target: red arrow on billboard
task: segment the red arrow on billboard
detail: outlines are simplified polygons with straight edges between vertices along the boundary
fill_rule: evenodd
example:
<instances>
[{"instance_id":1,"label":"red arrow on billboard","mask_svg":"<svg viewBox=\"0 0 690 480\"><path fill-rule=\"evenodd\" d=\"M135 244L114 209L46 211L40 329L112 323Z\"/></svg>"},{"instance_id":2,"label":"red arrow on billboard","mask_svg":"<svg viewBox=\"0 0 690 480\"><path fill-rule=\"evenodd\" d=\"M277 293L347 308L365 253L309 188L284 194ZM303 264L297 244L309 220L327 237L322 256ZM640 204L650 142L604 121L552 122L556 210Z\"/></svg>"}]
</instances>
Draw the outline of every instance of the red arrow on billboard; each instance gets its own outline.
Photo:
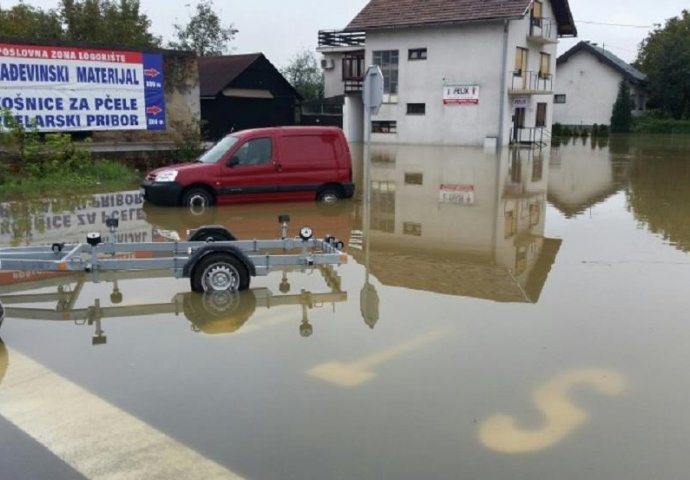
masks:
<instances>
[{"instance_id":1,"label":"red arrow on billboard","mask_svg":"<svg viewBox=\"0 0 690 480\"><path fill-rule=\"evenodd\" d=\"M162 112L162 109L160 107L153 105L155 106L147 107L146 109L146 113L154 115L157 115Z\"/></svg>"},{"instance_id":2,"label":"red arrow on billboard","mask_svg":"<svg viewBox=\"0 0 690 480\"><path fill-rule=\"evenodd\" d=\"M144 69L144 76L149 77L157 77L161 72L154 68Z\"/></svg>"}]
</instances>

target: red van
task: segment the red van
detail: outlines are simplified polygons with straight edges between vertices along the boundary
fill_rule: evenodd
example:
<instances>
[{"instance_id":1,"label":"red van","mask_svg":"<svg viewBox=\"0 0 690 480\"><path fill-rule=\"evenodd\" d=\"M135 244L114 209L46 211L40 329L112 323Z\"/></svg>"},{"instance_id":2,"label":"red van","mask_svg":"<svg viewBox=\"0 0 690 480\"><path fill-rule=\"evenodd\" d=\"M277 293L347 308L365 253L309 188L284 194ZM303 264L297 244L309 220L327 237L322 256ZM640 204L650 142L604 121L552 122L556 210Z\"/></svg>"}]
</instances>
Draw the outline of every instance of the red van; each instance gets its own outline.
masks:
<instances>
[{"instance_id":1,"label":"red van","mask_svg":"<svg viewBox=\"0 0 690 480\"><path fill-rule=\"evenodd\" d=\"M340 198L351 198L354 192L352 162L349 148L341 129L333 127L278 127L240 131L228 135L192 163L169 166L151 171L141 185L141 191L145 199L152 203L160 205L182 205L190 207L201 207L216 204L247 202L314 200L330 203Z\"/></svg>"}]
</instances>

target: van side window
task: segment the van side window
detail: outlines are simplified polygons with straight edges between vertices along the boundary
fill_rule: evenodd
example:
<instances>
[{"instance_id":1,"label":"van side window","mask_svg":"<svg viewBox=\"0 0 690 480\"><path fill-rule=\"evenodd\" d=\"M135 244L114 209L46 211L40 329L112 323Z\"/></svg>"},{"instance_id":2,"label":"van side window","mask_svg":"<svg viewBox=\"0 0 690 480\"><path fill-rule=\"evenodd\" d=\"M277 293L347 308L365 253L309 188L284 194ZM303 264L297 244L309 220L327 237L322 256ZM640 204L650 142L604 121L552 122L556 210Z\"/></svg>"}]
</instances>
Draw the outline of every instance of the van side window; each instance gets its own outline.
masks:
<instances>
[{"instance_id":1,"label":"van side window","mask_svg":"<svg viewBox=\"0 0 690 480\"><path fill-rule=\"evenodd\" d=\"M296 135L292 136L286 136L281 139L281 161L286 164L294 164L306 167L310 165L317 166L322 168L326 165L330 166L336 157L336 141L338 137L334 135Z\"/></svg>"},{"instance_id":2,"label":"van side window","mask_svg":"<svg viewBox=\"0 0 690 480\"><path fill-rule=\"evenodd\" d=\"M270 138L258 138L250 140L245 143L236 151L234 155L239 161L238 165L242 166L251 165L259 165L269 163L272 157L272 143Z\"/></svg>"}]
</instances>

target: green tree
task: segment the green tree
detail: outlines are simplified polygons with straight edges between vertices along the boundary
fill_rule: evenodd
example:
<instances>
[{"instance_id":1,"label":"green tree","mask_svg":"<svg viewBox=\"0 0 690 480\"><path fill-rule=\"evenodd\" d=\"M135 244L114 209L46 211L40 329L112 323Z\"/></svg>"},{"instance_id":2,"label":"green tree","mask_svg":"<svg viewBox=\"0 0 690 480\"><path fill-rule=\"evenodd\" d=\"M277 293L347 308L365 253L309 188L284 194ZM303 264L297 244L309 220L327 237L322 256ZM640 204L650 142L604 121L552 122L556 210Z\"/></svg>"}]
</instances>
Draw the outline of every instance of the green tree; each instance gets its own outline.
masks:
<instances>
[{"instance_id":1,"label":"green tree","mask_svg":"<svg viewBox=\"0 0 690 480\"><path fill-rule=\"evenodd\" d=\"M62 26L58 12L54 10L45 11L22 3L8 9L2 9L0 6L0 35L10 37L21 37L35 39L61 39L63 35Z\"/></svg>"},{"instance_id":2,"label":"green tree","mask_svg":"<svg viewBox=\"0 0 690 480\"><path fill-rule=\"evenodd\" d=\"M281 72L297 91L307 100L321 99L324 95L324 77L315 54L310 51L305 49L295 55Z\"/></svg>"},{"instance_id":3,"label":"green tree","mask_svg":"<svg viewBox=\"0 0 690 480\"><path fill-rule=\"evenodd\" d=\"M186 25L174 24L176 41L170 42L169 46L176 49L189 50L196 52L198 56L207 56L222 55L228 51L228 45L239 31L234 28L232 24L224 26L214 8L212 0L201 0L196 6L195 14L190 17L189 21Z\"/></svg>"},{"instance_id":4,"label":"green tree","mask_svg":"<svg viewBox=\"0 0 690 480\"><path fill-rule=\"evenodd\" d=\"M641 44L636 66L648 76L650 100L650 104L660 109L668 115L676 119L685 119L690 118L690 14L689 10L684 10L680 16L669 19L663 27L659 27L650 33Z\"/></svg>"},{"instance_id":5,"label":"green tree","mask_svg":"<svg viewBox=\"0 0 690 480\"><path fill-rule=\"evenodd\" d=\"M147 15L141 12L139 0L61 0L60 17L64 25L64 39L82 42L92 42L110 45L120 45L132 48L154 48L160 46L162 40L150 32L151 22Z\"/></svg>"},{"instance_id":6,"label":"green tree","mask_svg":"<svg viewBox=\"0 0 690 480\"><path fill-rule=\"evenodd\" d=\"M632 122L630 90L629 82L622 80L619 85L618 95L613 107L611 119L611 133L626 133L630 132Z\"/></svg>"}]
</instances>

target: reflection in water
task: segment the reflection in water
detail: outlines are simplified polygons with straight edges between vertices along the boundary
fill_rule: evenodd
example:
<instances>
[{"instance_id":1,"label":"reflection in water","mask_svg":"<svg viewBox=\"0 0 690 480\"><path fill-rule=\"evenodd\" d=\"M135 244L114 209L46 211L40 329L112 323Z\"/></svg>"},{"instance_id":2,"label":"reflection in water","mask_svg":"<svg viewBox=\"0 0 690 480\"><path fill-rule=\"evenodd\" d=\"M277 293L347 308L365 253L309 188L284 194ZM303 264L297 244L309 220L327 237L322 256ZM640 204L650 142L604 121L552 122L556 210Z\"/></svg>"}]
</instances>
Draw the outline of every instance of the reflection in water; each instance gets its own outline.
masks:
<instances>
[{"instance_id":1,"label":"reflection in water","mask_svg":"<svg viewBox=\"0 0 690 480\"><path fill-rule=\"evenodd\" d=\"M588 386L603 394L612 396L620 394L625 389L625 381L621 374L613 370L597 369L580 369L563 373L535 390L532 396L533 402L544 418L543 426L533 429L521 428L515 418L507 415L495 415L485 420L480 426L479 435L482 444L492 450L511 454L536 452L557 444L587 421L589 416L586 411L577 406L570 398L571 390L581 386Z\"/></svg>"},{"instance_id":2,"label":"reflection in water","mask_svg":"<svg viewBox=\"0 0 690 480\"><path fill-rule=\"evenodd\" d=\"M687 155L679 155L672 150L657 150L653 157L644 157L635 162L631 170L630 179L630 188L627 197L631 209L637 220L648 225L651 231L660 235L681 250L686 252L690 251L690 196L690 166Z\"/></svg>"},{"instance_id":3,"label":"reflection in water","mask_svg":"<svg viewBox=\"0 0 690 480\"><path fill-rule=\"evenodd\" d=\"M364 232L364 245L358 250L354 244L350 251L357 261L366 265L369 272L385 285L507 302L537 302L560 245L561 240L544 238L544 222L549 152L517 149L496 154L468 148L416 146L372 147L371 176L371 204L361 212L360 223Z\"/></svg>"},{"instance_id":4,"label":"reflection in water","mask_svg":"<svg viewBox=\"0 0 690 480\"><path fill-rule=\"evenodd\" d=\"M101 229L106 218L112 217L120 219L120 227L116 241L150 241L150 230L143 220L142 209L143 200L138 191L119 192L76 196L71 192L67 192L64 198L38 199L29 199L0 203L0 244L12 246L35 244L49 244L53 242L83 242L86 234L92 231Z\"/></svg>"},{"instance_id":5,"label":"reflection in water","mask_svg":"<svg viewBox=\"0 0 690 480\"><path fill-rule=\"evenodd\" d=\"M0 383L1 385L4 378L9 365L9 357L7 349L1 338L0 340Z\"/></svg>"},{"instance_id":6,"label":"reflection in water","mask_svg":"<svg viewBox=\"0 0 690 480\"><path fill-rule=\"evenodd\" d=\"M347 293L342 291L340 278L331 265L314 267L321 275L327 287L325 292L313 292L302 289L299 293L289 294L288 270L283 271L280 289L286 293L276 294L267 288L255 288L240 292L216 292L204 294L189 292L175 294L170 302L148 304L102 307L100 299L96 298L91 306L80 308L75 307L86 282L91 282L88 275L74 275L43 278L0 288L0 299L6 306L6 316L11 319L37 319L53 321L71 321L77 324L87 324L94 327L93 345L105 344L107 340L102 324L104 319L163 314L178 314L182 312L190 322L194 331L210 334L221 334L234 333L248 321L258 308L272 308L291 305L301 306L302 312L299 328L300 335L308 338L314 331L308 317L309 311L327 304L333 305L347 301ZM108 272L102 277L113 285L110 301L115 305L124 300L118 283L128 279L157 278L168 275L164 270L144 272ZM53 308L37 307L36 304L55 303ZM54 288L54 292L45 293L46 286Z\"/></svg>"},{"instance_id":7,"label":"reflection in water","mask_svg":"<svg viewBox=\"0 0 690 480\"><path fill-rule=\"evenodd\" d=\"M339 362L331 362L316 366L307 372L311 376L341 387L358 387L376 377L375 368L400 357L420 349L448 335L450 329L437 329L413 339L355 361L347 363Z\"/></svg>"},{"instance_id":8,"label":"reflection in water","mask_svg":"<svg viewBox=\"0 0 690 480\"><path fill-rule=\"evenodd\" d=\"M624 187L627 177L629 162L625 161L612 160L609 150L603 149L592 150L588 145L576 144L565 148L554 149L551 153L551 158L549 164L548 201L568 218L576 216L593 206L602 202L613 195Z\"/></svg>"}]
</instances>

